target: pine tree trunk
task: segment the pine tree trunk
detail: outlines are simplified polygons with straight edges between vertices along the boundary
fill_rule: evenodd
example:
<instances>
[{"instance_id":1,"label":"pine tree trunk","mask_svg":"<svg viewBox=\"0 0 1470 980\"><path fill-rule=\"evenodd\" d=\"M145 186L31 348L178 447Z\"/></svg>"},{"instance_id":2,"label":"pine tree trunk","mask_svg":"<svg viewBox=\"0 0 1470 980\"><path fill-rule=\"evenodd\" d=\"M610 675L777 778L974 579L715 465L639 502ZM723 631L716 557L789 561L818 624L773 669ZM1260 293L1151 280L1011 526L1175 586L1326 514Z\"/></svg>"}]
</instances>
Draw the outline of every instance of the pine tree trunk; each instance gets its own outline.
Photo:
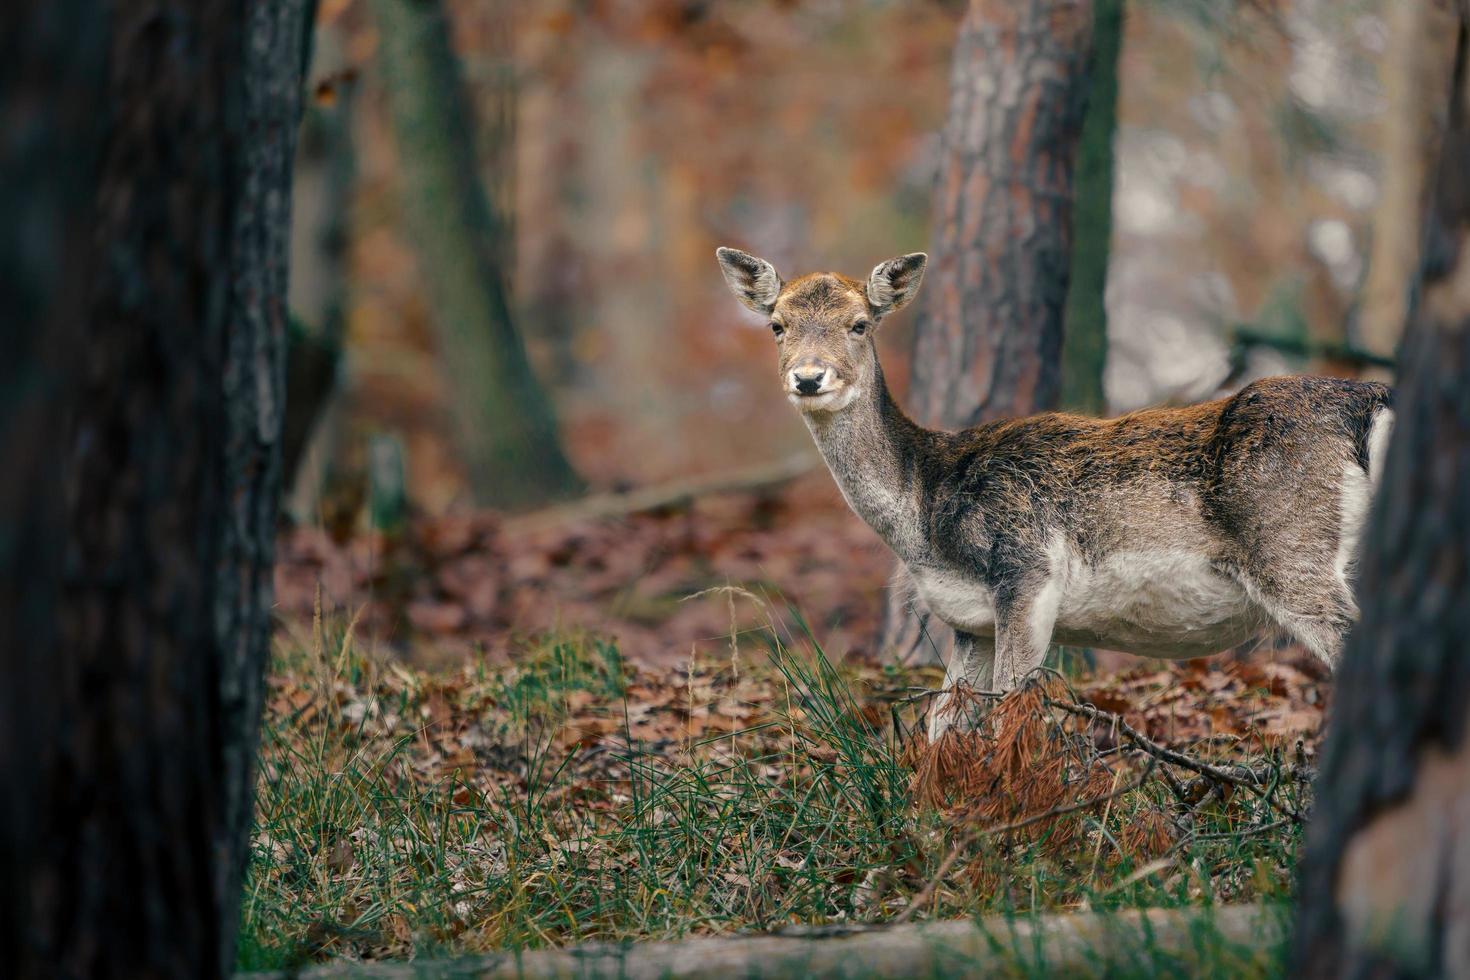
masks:
<instances>
[{"instance_id":1,"label":"pine tree trunk","mask_svg":"<svg viewBox=\"0 0 1470 980\"><path fill-rule=\"evenodd\" d=\"M82 292L71 384L50 399L50 411L66 420L57 448L61 514L45 544L65 560L46 596L34 588L33 618L58 623L57 636L6 648L7 680L25 678L26 712L0 718L0 743L32 753L28 768L7 771L8 792L32 806L32 820L5 847L21 858L3 892L20 896L17 918L4 924L23 942L5 947L9 975L210 977L230 970L252 811L253 772L269 629L271 558L279 486L290 172L299 108L304 0L186 3L159 1L145 4L90 5L72 43L105 24L111 74L88 111L106 149L87 192L91 253L87 279L53 284L52 303L66 304L66 290Z\"/></svg>"},{"instance_id":2,"label":"pine tree trunk","mask_svg":"<svg viewBox=\"0 0 1470 980\"><path fill-rule=\"evenodd\" d=\"M1093 0L972 0L958 35L951 75L951 94L934 203L935 223L924 301L916 324L910 395L911 410L922 424L952 429L1056 407L1061 389L1061 354L1072 242L1073 173L1086 108ZM928 647L947 648L947 633L918 606L901 568L889 593L882 647L902 659Z\"/></svg>"},{"instance_id":3,"label":"pine tree trunk","mask_svg":"<svg viewBox=\"0 0 1470 980\"><path fill-rule=\"evenodd\" d=\"M531 505L575 490L578 481L561 449L550 402L535 377L510 313L504 218L481 186L472 123L443 5L433 0L373 0L379 39L378 48L399 155L404 210L412 230L433 307L443 359L454 388L456 419L474 493L482 503L510 507Z\"/></svg>"},{"instance_id":4,"label":"pine tree trunk","mask_svg":"<svg viewBox=\"0 0 1470 980\"><path fill-rule=\"evenodd\" d=\"M1470 740L1470 661L1464 645L1470 633L1470 301L1470 15L1470 5L1461 1L1449 120L1426 224L1418 301L1412 309L1401 362L1403 388L1382 490L1376 501L1362 559L1363 615L1337 674L1335 698L1302 872L1296 953L1299 976L1470 976Z\"/></svg>"}]
</instances>

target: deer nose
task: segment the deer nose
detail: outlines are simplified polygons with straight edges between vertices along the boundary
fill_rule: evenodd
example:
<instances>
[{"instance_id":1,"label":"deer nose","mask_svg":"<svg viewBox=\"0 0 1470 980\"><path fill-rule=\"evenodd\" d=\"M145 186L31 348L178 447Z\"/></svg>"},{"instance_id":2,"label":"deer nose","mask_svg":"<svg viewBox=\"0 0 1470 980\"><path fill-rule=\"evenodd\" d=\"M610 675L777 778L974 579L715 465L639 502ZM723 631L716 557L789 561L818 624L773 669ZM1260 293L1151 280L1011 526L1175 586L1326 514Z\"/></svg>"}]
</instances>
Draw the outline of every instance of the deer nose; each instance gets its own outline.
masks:
<instances>
[{"instance_id":1,"label":"deer nose","mask_svg":"<svg viewBox=\"0 0 1470 980\"><path fill-rule=\"evenodd\" d=\"M791 374L795 389L802 394L815 394L820 390L827 373L826 367L819 364L806 364L795 368Z\"/></svg>"}]
</instances>

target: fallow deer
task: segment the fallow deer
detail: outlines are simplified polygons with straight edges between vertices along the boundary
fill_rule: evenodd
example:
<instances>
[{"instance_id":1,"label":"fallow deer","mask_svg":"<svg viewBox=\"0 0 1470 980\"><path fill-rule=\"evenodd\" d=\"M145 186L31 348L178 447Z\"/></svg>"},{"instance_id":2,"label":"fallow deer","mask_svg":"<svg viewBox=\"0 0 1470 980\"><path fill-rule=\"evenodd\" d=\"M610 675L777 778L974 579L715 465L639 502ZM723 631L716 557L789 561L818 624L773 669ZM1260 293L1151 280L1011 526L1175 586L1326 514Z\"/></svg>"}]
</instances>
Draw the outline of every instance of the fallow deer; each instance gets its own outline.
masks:
<instances>
[{"instance_id":1,"label":"fallow deer","mask_svg":"<svg viewBox=\"0 0 1470 980\"><path fill-rule=\"evenodd\" d=\"M740 303L767 318L777 344L781 384L806 423L849 506L875 530L907 567L920 597L956 634L943 692L929 713L931 740L957 723L956 686L1006 691L1039 665L1052 642L1180 659L1219 653L1274 625L1290 634L1331 667L1357 614L1352 575L1359 537L1393 426L1392 391L1382 384L1312 377L1280 377L1257 381L1230 397L1189 407L1148 409L1105 420L1052 412L950 432L925 429L908 418L889 393L874 345L878 323L914 299L927 259L917 252L882 262L864 282L833 273L810 274L785 282L768 261L723 247L716 252L724 277Z\"/></svg>"}]
</instances>

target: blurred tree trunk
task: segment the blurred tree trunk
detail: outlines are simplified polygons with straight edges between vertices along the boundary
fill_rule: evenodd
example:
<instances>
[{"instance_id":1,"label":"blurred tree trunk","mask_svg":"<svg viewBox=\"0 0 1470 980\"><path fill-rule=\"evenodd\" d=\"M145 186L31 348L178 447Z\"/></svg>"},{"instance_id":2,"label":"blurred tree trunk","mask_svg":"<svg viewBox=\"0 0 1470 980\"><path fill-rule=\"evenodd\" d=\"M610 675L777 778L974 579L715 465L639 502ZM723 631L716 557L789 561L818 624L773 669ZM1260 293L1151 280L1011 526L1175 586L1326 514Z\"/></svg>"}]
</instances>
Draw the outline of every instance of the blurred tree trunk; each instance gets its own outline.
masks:
<instances>
[{"instance_id":1,"label":"blurred tree trunk","mask_svg":"<svg viewBox=\"0 0 1470 980\"><path fill-rule=\"evenodd\" d=\"M31 819L5 847L21 859L2 891L19 904L5 956L13 975L210 977L231 969L252 814L253 772L269 631L271 561L279 478L291 161L298 118L304 0L244 3L155 3L138 8L88 4L66 42L84 49L95 24L110 30L110 77L88 109L106 148L87 191L92 268L85 287L51 279L53 310L67 307L67 290L83 293L85 310L72 310L78 342L66 352L77 366L67 389L47 396L66 433L57 443L61 518L46 525L46 545L65 565L28 571L56 579L31 587L29 616L59 628L5 648L7 685L24 678L25 711L0 718L2 751L31 753L23 768L7 769L8 793L32 807ZM68 94L36 92L42 107ZM34 328L69 324L35 320Z\"/></svg>"},{"instance_id":2,"label":"blurred tree trunk","mask_svg":"<svg viewBox=\"0 0 1470 980\"><path fill-rule=\"evenodd\" d=\"M1358 318L1357 342L1366 352L1392 358L1402 335L1412 287L1417 282L1424 210L1427 204L1429 165L1439 158L1439 144L1445 125L1443 100L1424 97L1427 92L1443 92L1448 87L1455 54L1455 0L1397 0L1386 9L1389 22L1388 47L1383 67L1386 108L1383 114L1383 173L1371 224L1372 240Z\"/></svg>"},{"instance_id":3,"label":"blurred tree trunk","mask_svg":"<svg viewBox=\"0 0 1470 980\"><path fill-rule=\"evenodd\" d=\"M0 451L12 476L0 482L0 763L6 782L0 805L0 954L13 977L45 976L48 948L35 907L47 885L39 874L37 844L48 829L50 785L63 713L57 691L56 638L65 527L61 494L65 416L58 408L76 381L76 363L87 309L88 243L92 234L92 194L104 136L94 120L107 88L107 21L97 0L54 0L45 4L0 4L0 215L0 305L6 323L0 331Z\"/></svg>"},{"instance_id":4,"label":"blurred tree trunk","mask_svg":"<svg viewBox=\"0 0 1470 980\"><path fill-rule=\"evenodd\" d=\"M1086 108L1092 19L1092 0L972 0L958 36L951 74L951 100L944 132L934 206L935 223L924 300L916 325L910 400L917 419L925 425L956 428L1056 407L1061 390L1061 353L1072 241L1073 172ZM923 648L943 649L948 639L926 634L928 614L919 609L901 569L889 594L882 647L902 659Z\"/></svg>"},{"instance_id":5,"label":"blurred tree trunk","mask_svg":"<svg viewBox=\"0 0 1470 980\"><path fill-rule=\"evenodd\" d=\"M1124 0L1095 0L1095 16L1086 114L1082 128L1076 166L1073 222L1074 232L1062 354L1062 405L1072 411L1101 415L1107 410L1104 382L1108 346L1105 298L1109 263L1114 172L1114 138L1116 130L1119 62L1124 31Z\"/></svg>"},{"instance_id":6,"label":"blurred tree trunk","mask_svg":"<svg viewBox=\"0 0 1470 980\"><path fill-rule=\"evenodd\" d=\"M283 475L289 510L301 521L316 513L318 501L328 476L334 438L331 408L336 399L347 313L347 256L352 188L355 168L352 127L355 92L339 31L330 23L315 28L305 76L321 89L305 108L293 174L294 219L292 223L290 295L287 300L292 319L288 345L287 404L283 436Z\"/></svg>"},{"instance_id":7,"label":"blurred tree trunk","mask_svg":"<svg viewBox=\"0 0 1470 980\"><path fill-rule=\"evenodd\" d=\"M613 30L596 31L580 63L578 100L585 117L582 167L579 177L585 197L577 208L578 244L587 272L588 306L595 307L596 334L583 339L587 348L596 351L598 369L584 387L595 392L598 406L621 423L615 437L621 455L636 459L644 471L666 471L671 457L667 450L685 438L678 413L660 392L666 392L672 364L687 371L669 337L667 324L675 322L669 289L655 277L628 274L630 269L655 268L668 271L672 264L667 250L672 234L667 209L674 196L669 163L648 152L642 104L657 63L647 46L633 44Z\"/></svg>"},{"instance_id":8,"label":"blurred tree trunk","mask_svg":"<svg viewBox=\"0 0 1470 980\"><path fill-rule=\"evenodd\" d=\"M1375 505L1363 557L1363 615L1338 671L1334 704L1302 871L1296 955L1299 975L1322 976L1470 976L1470 935L1464 918L1470 900L1470 664L1464 645L1470 633L1470 386L1470 29L1470 3L1461 0L1449 120L1425 226L1418 296L1411 309L1401 365L1405 382L1381 494Z\"/></svg>"},{"instance_id":9,"label":"blurred tree trunk","mask_svg":"<svg viewBox=\"0 0 1470 980\"><path fill-rule=\"evenodd\" d=\"M560 446L551 404L535 377L510 313L504 218L480 181L472 123L444 9L435 0L372 0L379 29L378 49L400 161L403 201L433 305L441 352L455 391L455 414L472 486L480 502L503 506L525 506L570 493L579 483ZM509 148L494 151L510 164Z\"/></svg>"},{"instance_id":10,"label":"blurred tree trunk","mask_svg":"<svg viewBox=\"0 0 1470 980\"><path fill-rule=\"evenodd\" d=\"M522 55L526 64L538 66L519 94L517 211L539 215L535 226L518 243L519 281L526 285L519 304L525 335L535 335L546 353L544 377L556 385L583 391L596 378L577 357L577 330L582 324L600 330L600 318L588 315L585 298L588 276L585 237L590 230L582 212L588 203L587 96L584 79L588 58L598 58L597 47L587 53L554 32L532 31L527 35L538 46L528 44ZM575 16L565 0L541 7L544 17Z\"/></svg>"},{"instance_id":11,"label":"blurred tree trunk","mask_svg":"<svg viewBox=\"0 0 1470 980\"><path fill-rule=\"evenodd\" d=\"M518 127L521 96L515 45L515 16L525 13L521 0L491 0L480 15L486 27L488 45L480 54L485 81L475 87L481 94L479 102L481 124L477 127L481 177L495 218L494 261L507 283L513 281L517 258L516 226Z\"/></svg>"}]
</instances>

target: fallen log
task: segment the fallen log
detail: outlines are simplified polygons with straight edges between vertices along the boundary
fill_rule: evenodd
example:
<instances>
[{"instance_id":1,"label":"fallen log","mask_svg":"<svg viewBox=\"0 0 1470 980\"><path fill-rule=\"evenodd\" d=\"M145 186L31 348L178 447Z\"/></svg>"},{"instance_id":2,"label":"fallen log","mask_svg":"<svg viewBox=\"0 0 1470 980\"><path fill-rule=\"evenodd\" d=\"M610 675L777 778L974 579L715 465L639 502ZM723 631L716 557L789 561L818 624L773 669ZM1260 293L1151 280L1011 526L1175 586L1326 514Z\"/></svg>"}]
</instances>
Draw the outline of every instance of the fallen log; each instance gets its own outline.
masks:
<instances>
[{"instance_id":1,"label":"fallen log","mask_svg":"<svg viewBox=\"0 0 1470 980\"><path fill-rule=\"evenodd\" d=\"M1278 906L1232 906L1060 914L1033 918L990 917L985 919L866 927L830 927L745 937L705 937L676 942L632 944L594 944L556 949L496 953L435 962L333 963L298 971L247 975L252 980L314 980L439 978L624 978L628 980L733 977L884 977L994 975L1092 976L1107 973L1154 973L1164 966L1187 975L1208 975L1221 966L1233 973L1250 964L1265 966L1285 941L1287 914Z\"/></svg>"}]
</instances>

